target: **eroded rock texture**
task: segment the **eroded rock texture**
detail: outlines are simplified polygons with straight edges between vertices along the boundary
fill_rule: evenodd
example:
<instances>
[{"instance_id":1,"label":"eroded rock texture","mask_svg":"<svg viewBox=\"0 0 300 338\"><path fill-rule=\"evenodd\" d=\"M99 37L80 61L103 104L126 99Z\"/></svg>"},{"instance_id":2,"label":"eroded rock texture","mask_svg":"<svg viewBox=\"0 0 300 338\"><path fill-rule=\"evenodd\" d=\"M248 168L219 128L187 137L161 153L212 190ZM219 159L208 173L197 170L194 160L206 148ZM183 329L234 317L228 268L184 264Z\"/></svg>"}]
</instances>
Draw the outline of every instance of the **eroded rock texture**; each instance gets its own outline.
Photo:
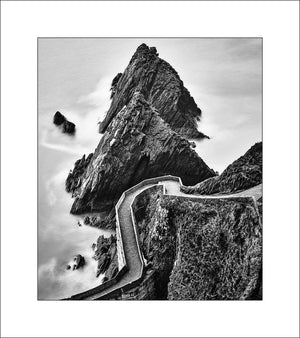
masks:
<instances>
[{"instance_id":1,"label":"eroded rock texture","mask_svg":"<svg viewBox=\"0 0 300 338\"><path fill-rule=\"evenodd\" d=\"M71 210L72 213L80 213L94 211L109 211L123 192L123 191L143 180L149 178L169 174L181 177L184 183L190 185L195 184L215 175L214 171L208 167L192 148L190 142L172 129L161 117L158 111L146 100L141 92L135 92L127 106L123 106L122 108L108 126L102 138L81 178L81 185L72 192L76 197Z\"/></svg>"},{"instance_id":2,"label":"eroded rock texture","mask_svg":"<svg viewBox=\"0 0 300 338\"><path fill-rule=\"evenodd\" d=\"M187 300L226 300L261 299L262 243L262 229L254 202L251 198L229 199L207 199L191 200L185 197L177 197L163 196L161 190L148 195L141 196L141 201L136 202L137 210L136 214L141 244L144 256L155 272L155 286L158 299ZM148 204L144 205L145 199Z\"/></svg>"},{"instance_id":3,"label":"eroded rock texture","mask_svg":"<svg viewBox=\"0 0 300 338\"><path fill-rule=\"evenodd\" d=\"M262 183L262 141L252 146L245 154L228 166L220 176L216 176L209 179L194 186L183 187L182 191L189 194L199 194L208 195L218 193L232 193L248 189Z\"/></svg>"},{"instance_id":4,"label":"eroded rock texture","mask_svg":"<svg viewBox=\"0 0 300 338\"><path fill-rule=\"evenodd\" d=\"M72 194L81 186L82 180L82 176L90 161L93 155L93 152L86 157L85 155L80 159L75 162L73 170L70 170L70 171L65 183L66 190L67 192L71 192Z\"/></svg>"},{"instance_id":5,"label":"eroded rock texture","mask_svg":"<svg viewBox=\"0 0 300 338\"><path fill-rule=\"evenodd\" d=\"M111 91L112 102L105 118L100 125L99 130L102 134L106 131L113 119L124 106L128 105L134 94L137 90L141 92L149 103L157 110L159 114L170 126L175 131L181 135L190 138L196 138L200 139L208 137L197 130L197 121L200 121L201 112L190 93L184 86L178 74L170 64L158 57L157 49L154 47L149 48L146 44L142 44L137 49L124 72L119 74L113 79Z\"/></svg>"},{"instance_id":6,"label":"eroded rock texture","mask_svg":"<svg viewBox=\"0 0 300 338\"><path fill-rule=\"evenodd\" d=\"M116 240L116 236L112 235L107 238L102 235L98 237L97 244L93 246L95 251L94 258L97 262L98 266L97 267L97 278L101 274L105 274L105 280L108 280L114 278L118 271L117 253Z\"/></svg>"}]
</instances>

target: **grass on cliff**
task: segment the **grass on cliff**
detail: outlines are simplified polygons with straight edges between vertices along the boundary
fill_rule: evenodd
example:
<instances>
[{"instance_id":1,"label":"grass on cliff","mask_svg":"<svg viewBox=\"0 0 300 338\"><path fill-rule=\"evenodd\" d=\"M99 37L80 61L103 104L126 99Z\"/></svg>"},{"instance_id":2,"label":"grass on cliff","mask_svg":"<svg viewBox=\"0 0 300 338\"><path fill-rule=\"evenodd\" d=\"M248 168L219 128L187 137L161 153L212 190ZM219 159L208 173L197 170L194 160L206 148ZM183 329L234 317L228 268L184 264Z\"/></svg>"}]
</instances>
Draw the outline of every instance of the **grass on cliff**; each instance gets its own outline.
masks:
<instances>
[{"instance_id":1,"label":"grass on cliff","mask_svg":"<svg viewBox=\"0 0 300 338\"><path fill-rule=\"evenodd\" d=\"M261 230L258 217L251 199L244 199L218 200L208 199L195 202L195 201L179 198L165 200L165 206L169 211L170 223L177 227L177 255L168 288L168 299L232 300L249 298L257 286L261 265Z\"/></svg>"},{"instance_id":2,"label":"grass on cliff","mask_svg":"<svg viewBox=\"0 0 300 338\"><path fill-rule=\"evenodd\" d=\"M152 261L152 266L156 273L156 288L158 299L190 300L223 300L246 299L251 298L258 289L261 282L261 271L262 249L261 226L252 199L243 198L235 199L212 199L194 200L182 197L176 197L164 196L160 193L153 193L148 200L149 202L138 222L142 241L143 252L148 261Z\"/></svg>"}]
</instances>

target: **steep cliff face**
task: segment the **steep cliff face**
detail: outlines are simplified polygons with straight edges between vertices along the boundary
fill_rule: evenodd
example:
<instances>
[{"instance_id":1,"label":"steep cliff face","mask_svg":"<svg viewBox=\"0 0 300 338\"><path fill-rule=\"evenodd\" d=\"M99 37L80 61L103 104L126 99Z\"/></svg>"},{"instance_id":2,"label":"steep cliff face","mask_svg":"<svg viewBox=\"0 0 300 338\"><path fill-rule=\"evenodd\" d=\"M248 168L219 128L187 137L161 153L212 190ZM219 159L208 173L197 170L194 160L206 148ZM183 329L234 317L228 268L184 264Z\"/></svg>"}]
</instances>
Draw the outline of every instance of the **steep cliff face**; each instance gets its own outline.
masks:
<instances>
[{"instance_id":1,"label":"steep cliff face","mask_svg":"<svg viewBox=\"0 0 300 338\"><path fill-rule=\"evenodd\" d=\"M155 286L158 299L187 300L228 300L261 299L262 246L262 230L257 211L252 198L228 199L210 199L192 200L186 197L178 197L164 196L161 191L153 191L151 195L141 195L141 201L136 201L136 216L139 231L140 241L144 256L155 272Z\"/></svg>"},{"instance_id":2,"label":"steep cliff face","mask_svg":"<svg viewBox=\"0 0 300 338\"><path fill-rule=\"evenodd\" d=\"M171 129L169 125L161 118L157 110L148 103L140 92L135 92L129 104L121 109L108 126L85 171L80 180L81 184L73 193L76 198L70 212L75 213L110 210L123 191L147 178L169 174L180 176L185 184L194 184L215 175L214 171L210 169L191 147L190 142Z\"/></svg>"},{"instance_id":3,"label":"steep cliff face","mask_svg":"<svg viewBox=\"0 0 300 338\"><path fill-rule=\"evenodd\" d=\"M67 192L71 192L73 194L76 190L81 184L81 178L91 159L93 155L91 152L87 157L85 155L80 159L76 161L74 165L74 169L70 171L65 183L65 187Z\"/></svg>"},{"instance_id":4,"label":"steep cliff face","mask_svg":"<svg viewBox=\"0 0 300 338\"><path fill-rule=\"evenodd\" d=\"M120 72L113 80L111 89L112 93L112 102L105 118L100 125L99 130L101 133L105 132L115 116L123 107L129 103L135 91L140 91L148 102L156 109L160 115L170 126L175 131L181 135L190 138L196 138L200 139L208 137L197 130L197 121L200 121L201 111L197 106L194 100L184 85L176 71L165 61L159 58L155 47L149 48L145 43L138 47L129 64L122 75Z\"/></svg>"},{"instance_id":5,"label":"steep cliff face","mask_svg":"<svg viewBox=\"0 0 300 338\"><path fill-rule=\"evenodd\" d=\"M208 195L218 193L231 193L248 189L262 183L262 141L252 146L245 154L228 166L220 176L216 176L194 186L183 187L182 191L189 194L199 194Z\"/></svg>"},{"instance_id":6,"label":"steep cliff face","mask_svg":"<svg viewBox=\"0 0 300 338\"><path fill-rule=\"evenodd\" d=\"M95 252L94 258L97 262L98 266L97 267L97 274L96 272L97 278L101 274L105 274L105 280L108 280L114 278L118 271L117 253L116 240L116 236L112 235L106 239L103 235L98 237L97 244L93 245Z\"/></svg>"}]
</instances>

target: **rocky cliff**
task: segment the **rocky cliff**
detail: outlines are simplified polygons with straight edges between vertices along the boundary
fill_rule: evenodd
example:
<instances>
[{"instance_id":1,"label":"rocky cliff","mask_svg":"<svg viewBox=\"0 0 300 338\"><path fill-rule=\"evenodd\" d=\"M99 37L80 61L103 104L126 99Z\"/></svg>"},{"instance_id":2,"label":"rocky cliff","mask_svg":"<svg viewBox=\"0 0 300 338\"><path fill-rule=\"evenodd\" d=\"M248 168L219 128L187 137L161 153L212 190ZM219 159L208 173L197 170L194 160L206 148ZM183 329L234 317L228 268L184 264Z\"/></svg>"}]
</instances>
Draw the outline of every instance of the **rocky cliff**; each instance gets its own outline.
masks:
<instances>
[{"instance_id":1,"label":"rocky cliff","mask_svg":"<svg viewBox=\"0 0 300 338\"><path fill-rule=\"evenodd\" d=\"M195 184L215 175L214 171L208 167L192 148L191 143L171 128L160 115L159 111L148 102L140 91L136 91L127 105L121 107L118 113L107 126L106 130L87 167L81 176L76 178L78 183L73 193L76 197L71 210L72 213L78 213L110 210L124 190L147 178L170 174L181 177L184 183L190 185Z\"/></svg>"},{"instance_id":2,"label":"rocky cliff","mask_svg":"<svg viewBox=\"0 0 300 338\"><path fill-rule=\"evenodd\" d=\"M105 274L105 281L114 278L118 271L117 252L116 239L116 235L112 235L106 239L103 235L97 239L97 244L93 244L94 252L95 250L94 258L97 262L97 271L96 275L97 277L101 274Z\"/></svg>"},{"instance_id":3,"label":"rocky cliff","mask_svg":"<svg viewBox=\"0 0 300 338\"><path fill-rule=\"evenodd\" d=\"M182 191L189 194L200 194L207 195L219 193L231 193L248 189L262 183L262 141L254 145L242 156L228 166L220 176L216 176L206 180L194 186L183 187Z\"/></svg>"},{"instance_id":4,"label":"rocky cliff","mask_svg":"<svg viewBox=\"0 0 300 338\"><path fill-rule=\"evenodd\" d=\"M201 199L197 200L186 197L173 197L164 195L159 190L150 194L141 195L136 202L135 212L138 225L140 240L144 256L155 273L155 291L158 299L187 300L228 300L261 299L262 243L262 230L259 218L254 202L251 198L227 199Z\"/></svg>"},{"instance_id":5,"label":"rocky cliff","mask_svg":"<svg viewBox=\"0 0 300 338\"><path fill-rule=\"evenodd\" d=\"M197 121L200 121L201 111L198 107L188 91L184 86L179 76L175 70L170 64L158 57L157 49L154 47L149 48L146 44L142 44L137 49L130 61L129 64L123 73L118 73L112 82L111 91L112 102L105 118L100 125L99 130L102 133L106 131L113 119L124 106L128 105L134 94L137 90L141 92L149 103L170 126L175 131L181 135L190 138L196 138L200 139L208 137L197 130Z\"/></svg>"}]
</instances>

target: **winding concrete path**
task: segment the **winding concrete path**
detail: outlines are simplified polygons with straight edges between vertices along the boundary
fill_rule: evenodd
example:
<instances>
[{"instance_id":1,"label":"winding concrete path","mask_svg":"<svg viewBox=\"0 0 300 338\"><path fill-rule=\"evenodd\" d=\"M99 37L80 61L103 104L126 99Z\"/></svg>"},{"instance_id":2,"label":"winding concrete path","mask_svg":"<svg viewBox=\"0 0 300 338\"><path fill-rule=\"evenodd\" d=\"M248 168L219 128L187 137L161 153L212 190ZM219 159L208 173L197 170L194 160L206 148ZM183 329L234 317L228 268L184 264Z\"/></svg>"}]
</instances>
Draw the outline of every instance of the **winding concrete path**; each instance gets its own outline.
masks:
<instances>
[{"instance_id":1,"label":"winding concrete path","mask_svg":"<svg viewBox=\"0 0 300 338\"><path fill-rule=\"evenodd\" d=\"M134 283L141 279L143 268L143 263L140 258L138 245L135 234L134 227L131 216L130 207L136 196L145 190L157 184L163 184L165 187L165 193L168 195L181 196L191 198L197 198L201 199L210 198L216 198L249 197L253 197L256 201L261 195L262 186L261 184L253 188L239 193L227 195L192 195L183 193L180 189L181 183L180 179L175 177L166 176L158 179L156 184L151 183L139 184L141 186L132 192L127 193L123 201L119 207L119 221L127 268L127 271L117 283L100 292L94 294L86 297L82 297L78 299L93 300L109 298L109 295L125 287L130 288L130 284Z\"/></svg>"},{"instance_id":2,"label":"winding concrete path","mask_svg":"<svg viewBox=\"0 0 300 338\"><path fill-rule=\"evenodd\" d=\"M130 207L136 196L145 190L153 186L153 184L148 184L126 196L119 208L119 219L120 227L125 255L127 268L128 270L122 278L118 283L99 293L93 295L83 299L89 300L93 300L100 299L104 296L126 286L131 283L139 279L141 275L143 267L139 256L138 249L138 245L136 239L130 211Z\"/></svg>"}]
</instances>

